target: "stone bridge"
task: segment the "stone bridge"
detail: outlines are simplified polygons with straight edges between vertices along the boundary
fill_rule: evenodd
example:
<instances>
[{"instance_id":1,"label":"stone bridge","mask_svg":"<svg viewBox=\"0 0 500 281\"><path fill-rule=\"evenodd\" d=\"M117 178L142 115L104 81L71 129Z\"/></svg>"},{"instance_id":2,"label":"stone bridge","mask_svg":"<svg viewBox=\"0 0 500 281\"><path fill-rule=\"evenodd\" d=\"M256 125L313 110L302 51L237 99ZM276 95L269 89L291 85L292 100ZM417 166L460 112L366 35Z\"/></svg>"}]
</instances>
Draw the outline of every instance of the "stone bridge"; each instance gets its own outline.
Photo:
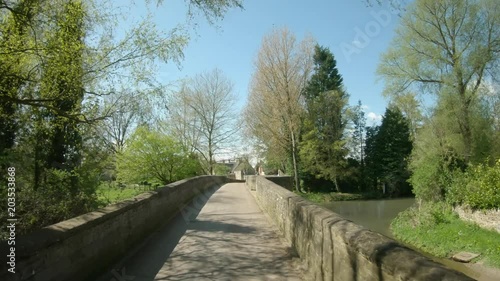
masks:
<instances>
[{"instance_id":1,"label":"stone bridge","mask_svg":"<svg viewBox=\"0 0 500 281\"><path fill-rule=\"evenodd\" d=\"M271 181L282 183L287 181L259 176L250 177L246 184L223 177L202 176L173 183L154 192L145 193L134 198L107 207L45 228L16 239L16 274L8 273L5 261L1 267L0 280L20 280L41 281L64 280L134 281L157 280L371 280L473 280L466 276L438 264L384 236L365 229L343 218L300 197ZM7 252L8 246L5 242L1 247L3 253Z\"/></svg>"}]
</instances>

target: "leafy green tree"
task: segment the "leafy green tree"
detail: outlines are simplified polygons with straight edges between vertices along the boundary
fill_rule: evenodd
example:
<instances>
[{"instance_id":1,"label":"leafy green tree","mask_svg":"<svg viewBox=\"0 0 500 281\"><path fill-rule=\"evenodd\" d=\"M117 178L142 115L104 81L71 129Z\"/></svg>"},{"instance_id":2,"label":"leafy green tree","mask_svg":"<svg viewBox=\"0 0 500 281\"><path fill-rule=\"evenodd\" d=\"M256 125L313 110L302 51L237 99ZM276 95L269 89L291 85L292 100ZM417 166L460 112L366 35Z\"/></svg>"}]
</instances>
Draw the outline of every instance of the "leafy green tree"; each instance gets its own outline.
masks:
<instances>
[{"instance_id":1,"label":"leafy green tree","mask_svg":"<svg viewBox=\"0 0 500 281\"><path fill-rule=\"evenodd\" d=\"M413 152L411 165L412 173L411 182L416 196L426 201L435 201L444 200L446 196L446 190L456 176L456 172L462 173L471 165L484 162L489 158L494 161L499 158L495 151L495 115L486 105L484 101L475 104L471 109L472 131L474 136L473 157L470 158L471 162L467 163L462 153L465 148L459 125L455 120L460 116L461 109L457 106L456 95L443 95L430 116L426 118L415 139L415 147Z\"/></svg>"},{"instance_id":2,"label":"leafy green tree","mask_svg":"<svg viewBox=\"0 0 500 281\"><path fill-rule=\"evenodd\" d=\"M500 160L498 160L494 165L482 164L469 166L464 173L455 173L451 184L446 191L446 201L452 204L464 205L474 209L496 209L500 207Z\"/></svg>"},{"instance_id":3,"label":"leafy green tree","mask_svg":"<svg viewBox=\"0 0 500 281\"><path fill-rule=\"evenodd\" d=\"M386 81L385 95L390 97L393 101L410 92L422 97L426 95L431 96L434 101L428 111L428 115L415 131L415 148L412 154L411 168L412 172L411 182L416 196L424 200L444 200L446 191L456 172L462 172L471 164L482 163L489 155L496 155L495 134L495 111L484 102L487 98L484 89L487 84L498 84L498 71L500 40L500 8L498 1L484 0L450 0L442 1L418 0L408 6L407 12L402 19L395 38L389 49L382 57L378 72Z\"/></svg>"},{"instance_id":4,"label":"leafy green tree","mask_svg":"<svg viewBox=\"0 0 500 281\"><path fill-rule=\"evenodd\" d=\"M480 87L486 80L491 79L496 81L499 60L498 51L500 47L500 7L497 1L485 0L476 0L472 1L462 0L447 0L443 1L425 0L418 0L409 5L390 47L382 57L378 72L386 81L385 95L393 98L410 90L416 90L423 94L427 93L438 99L451 95L457 112L453 119L459 128L459 135L461 139L461 150L455 150L468 164L474 157L474 139L472 110L481 95Z\"/></svg>"},{"instance_id":5,"label":"leafy green tree","mask_svg":"<svg viewBox=\"0 0 500 281\"><path fill-rule=\"evenodd\" d=\"M35 187L39 182L46 167L71 170L81 159L78 152L81 148L81 138L89 138L77 132L88 122L95 126L101 120L110 116L115 108L99 109L99 102L102 96L117 96L114 82L125 80L126 75L136 77L134 85L143 86L149 81L151 63L173 61L178 62L183 56L182 49L187 43L187 35L182 28L176 28L167 33L159 31L149 17L126 33L119 40L111 30L116 29L115 12L107 13L109 2L48 0L43 2L30 0L0 1L0 18L2 25L0 44L3 51L0 55L0 126L1 130L0 155L1 159L14 158L7 152L16 142L18 146L37 146L34 150L35 166ZM209 21L219 20L231 7L241 7L241 1L229 0L225 1L187 1L191 11L204 14Z\"/></svg>"},{"instance_id":6,"label":"leafy green tree","mask_svg":"<svg viewBox=\"0 0 500 281\"><path fill-rule=\"evenodd\" d=\"M52 31L53 37L48 40L47 55L50 59L45 63L41 80L41 98L52 101L50 107L58 110L47 110L43 113L49 128L49 135L50 146L46 161L51 165L57 164L56 168L63 167L67 170L71 170L80 164L81 137L78 127L78 122L70 117L79 115L84 96L83 87L83 53L85 45L84 9L80 1L70 1L65 4L62 12L63 16L56 20L55 31Z\"/></svg>"},{"instance_id":7,"label":"leafy green tree","mask_svg":"<svg viewBox=\"0 0 500 281\"><path fill-rule=\"evenodd\" d=\"M78 177L70 173L81 164L81 157L82 141L78 126L78 122L74 116L79 116L83 95L83 55L85 34L86 28L83 23L85 11L80 1L67 1L56 12L59 16L53 16L52 27L43 34L46 42L44 48L38 51L45 59L40 69L40 77L31 95L45 102L46 107L39 107L35 106L24 108L23 114L33 121L32 130L23 130L28 135L23 137L29 142L25 144L34 147L32 152L34 165L33 176L33 187L36 191L46 181L53 169L66 171L70 184L68 188L73 189L78 186ZM22 124L27 127L32 124Z\"/></svg>"},{"instance_id":8,"label":"leafy green tree","mask_svg":"<svg viewBox=\"0 0 500 281\"><path fill-rule=\"evenodd\" d=\"M413 146L410 135L410 131L408 121L403 115L399 109L395 107L388 107L382 119L382 124L377 128L368 130L367 137L366 150L367 170L374 184L380 183L384 185L390 195L409 194L411 190L407 181L410 176L408 167L409 159Z\"/></svg>"},{"instance_id":9,"label":"leafy green tree","mask_svg":"<svg viewBox=\"0 0 500 281\"><path fill-rule=\"evenodd\" d=\"M37 5L36 1L21 1L14 6L10 7L12 14L1 17L0 36L0 50L2 50L0 57L0 159L0 167L3 171L7 166L10 151L14 146L17 133L20 125L18 116L19 106L16 101L20 92L27 89L27 77L29 73L27 66L30 61L29 56L19 50L24 50L32 48L33 41L29 38L29 27L26 23L31 22L37 10ZM0 4L7 4L2 1Z\"/></svg>"},{"instance_id":10,"label":"leafy green tree","mask_svg":"<svg viewBox=\"0 0 500 281\"><path fill-rule=\"evenodd\" d=\"M23 72L11 73L10 76L25 83L38 84L40 69L52 52L44 52L49 46L45 45L46 41L41 39L51 32L57 21L64 16L64 11L60 8L68 3L82 5L84 12L84 21L87 29L90 33L85 43L87 47L85 53L84 92L87 98L95 100L104 94L115 94L115 85L126 80L128 86L133 83L143 86L150 84L156 62L173 62L179 63L183 56L183 49L187 44L190 30L187 26L200 14L211 24L215 24L218 20L222 19L229 9L236 8L243 8L242 0L232 0L202 1L192 0L186 1L188 8L188 25L180 25L173 29L166 32L159 30L152 20L151 13L136 25L129 30L124 31L124 36L118 37L116 32L117 6L112 2L88 0L84 1L70 1L48 0L43 1L27 0L8 1L0 0L0 22L8 19L13 22L13 31L20 30L20 34L28 34L28 39L17 36L12 37L12 32L2 33L1 37L9 39L6 54L21 58L18 62ZM0 95L0 101L33 107L42 107L56 110L51 100L45 99L39 95L33 95L32 91L21 89L16 96ZM87 115L71 116L81 121L100 120L108 115L98 116ZM145 3L155 2L159 5L163 4L163 0L149 1ZM138 77L131 80L127 77Z\"/></svg>"},{"instance_id":11,"label":"leafy green tree","mask_svg":"<svg viewBox=\"0 0 500 281\"><path fill-rule=\"evenodd\" d=\"M151 14L128 30L116 32L118 15L115 1L73 0L0 0L0 168L13 166L24 171L15 178L19 187L16 198L21 210L18 214L20 218L19 233L24 233L93 210L97 207L95 191L107 166L103 164L113 162L114 157L100 125L102 120L114 116L116 120L128 122L130 116L115 116L122 104L103 104L103 99L115 101L123 99L119 89L125 85L133 90L156 89L156 81L151 81L158 62L178 62L184 57L182 52L188 41L188 29L181 26L165 32L155 26ZM190 20L194 19L194 15L200 13L211 23L221 19L230 8L241 7L241 0L185 1L190 7ZM184 153L185 169L171 177L189 177L199 168L196 155ZM129 133L119 135L118 150ZM3 174L0 178L0 184L5 187ZM0 220L5 213L2 206L0 210ZM5 230L0 230L1 237Z\"/></svg>"},{"instance_id":12,"label":"leafy green tree","mask_svg":"<svg viewBox=\"0 0 500 281\"><path fill-rule=\"evenodd\" d=\"M304 91L304 96L306 101L307 113L304 125L300 154L303 165L303 170L334 182L336 190L340 192L340 187L338 181L342 175L346 164L345 158L348 152L346 145L345 130L347 121L345 117L348 100L348 95L343 88L342 83L342 78L338 71L334 57L329 49L317 45L315 48L314 59L314 71Z\"/></svg>"},{"instance_id":13,"label":"leafy green tree","mask_svg":"<svg viewBox=\"0 0 500 281\"><path fill-rule=\"evenodd\" d=\"M218 163L214 165L214 174L217 175L222 176L226 176L231 172L231 168L229 166L222 164Z\"/></svg>"},{"instance_id":14,"label":"leafy green tree","mask_svg":"<svg viewBox=\"0 0 500 281\"><path fill-rule=\"evenodd\" d=\"M491 134L489 134L490 140L491 138L490 144L492 144L492 150L490 153L490 164L493 166L495 159L500 159L500 144L499 146L500 140L500 84L490 85L492 84L483 86L483 98L481 102L483 112L483 115L487 117L487 122L491 129Z\"/></svg>"},{"instance_id":15,"label":"leafy green tree","mask_svg":"<svg viewBox=\"0 0 500 281\"><path fill-rule=\"evenodd\" d=\"M136 183L147 182L159 184L167 184L185 178L191 177L198 174L200 167L197 160L183 150L181 145L168 136L158 132L151 131L144 127L138 127L127 143L122 153L118 153L117 168L118 181L129 183Z\"/></svg>"}]
</instances>

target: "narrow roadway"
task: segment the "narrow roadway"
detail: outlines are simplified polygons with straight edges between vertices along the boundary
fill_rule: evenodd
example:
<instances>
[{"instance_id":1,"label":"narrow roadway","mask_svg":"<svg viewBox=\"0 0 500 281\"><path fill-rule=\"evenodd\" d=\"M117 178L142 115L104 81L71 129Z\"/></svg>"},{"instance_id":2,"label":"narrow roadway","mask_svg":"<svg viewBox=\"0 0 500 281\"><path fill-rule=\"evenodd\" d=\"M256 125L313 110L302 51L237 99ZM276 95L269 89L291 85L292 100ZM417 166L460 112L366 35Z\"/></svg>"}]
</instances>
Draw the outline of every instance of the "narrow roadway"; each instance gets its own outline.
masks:
<instances>
[{"instance_id":1,"label":"narrow roadway","mask_svg":"<svg viewBox=\"0 0 500 281\"><path fill-rule=\"evenodd\" d=\"M229 183L203 194L174 218L169 224L154 234L143 244L122 260L109 272L99 280L105 281L114 280L132 280L136 281L165 280L194 280L198 281L209 280L302 280L297 259L292 257L284 243L276 234L273 227L257 205L255 200L243 183Z\"/></svg>"}]
</instances>

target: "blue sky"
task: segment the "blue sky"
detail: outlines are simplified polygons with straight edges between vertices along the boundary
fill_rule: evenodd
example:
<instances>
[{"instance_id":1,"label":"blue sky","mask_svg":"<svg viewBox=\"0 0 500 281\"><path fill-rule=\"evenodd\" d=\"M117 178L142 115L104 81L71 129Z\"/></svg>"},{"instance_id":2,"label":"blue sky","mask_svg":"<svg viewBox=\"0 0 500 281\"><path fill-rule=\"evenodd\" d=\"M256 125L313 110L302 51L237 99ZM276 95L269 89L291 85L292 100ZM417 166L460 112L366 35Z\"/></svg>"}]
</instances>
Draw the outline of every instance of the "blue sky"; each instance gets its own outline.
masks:
<instances>
[{"instance_id":1,"label":"blue sky","mask_svg":"<svg viewBox=\"0 0 500 281\"><path fill-rule=\"evenodd\" d=\"M160 69L159 80L163 83L167 83L219 67L234 83L236 93L240 101L238 105L242 108L246 101L249 81L254 70L253 63L260 47L262 38L275 27L287 26L299 39L310 33L319 44L330 48L337 61L337 66L344 80L345 87L350 95L350 104L356 104L359 99L367 106L366 112L368 117L381 116L388 102L382 97L383 81L377 82L375 73L381 53L385 51L389 45L399 20L398 16L392 13L389 7L375 5L369 8L363 0L344 0L336 1L318 0L314 1L296 0L246 0L244 4L245 10L235 9L231 10L222 21L218 22L219 29L210 25L200 17L198 30L192 33L192 39L185 51L185 57L179 70L174 64L163 65ZM186 9L184 0L165 0L163 4L154 11L157 25L167 30L184 21L184 16ZM143 1L136 1L138 8L131 13L141 13Z\"/></svg>"}]
</instances>

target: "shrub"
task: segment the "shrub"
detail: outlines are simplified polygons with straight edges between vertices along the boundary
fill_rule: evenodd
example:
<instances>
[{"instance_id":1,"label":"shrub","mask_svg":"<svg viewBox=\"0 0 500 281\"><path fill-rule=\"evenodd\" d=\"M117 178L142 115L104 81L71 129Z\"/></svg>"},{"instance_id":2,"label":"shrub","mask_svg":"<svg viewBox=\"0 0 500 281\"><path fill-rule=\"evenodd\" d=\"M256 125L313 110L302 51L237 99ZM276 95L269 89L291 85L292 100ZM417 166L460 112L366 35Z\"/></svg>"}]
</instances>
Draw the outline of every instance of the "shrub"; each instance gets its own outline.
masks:
<instances>
[{"instance_id":1,"label":"shrub","mask_svg":"<svg viewBox=\"0 0 500 281\"><path fill-rule=\"evenodd\" d=\"M442 202L434 202L432 203L428 202L417 206L413 206L402 212L392 221L391 226L394 225L410 225L414 228L419 227L433 227L440 224L446 224L452 221L457 218L457 215L455 214L450 206Z\"/></svg>"},{"instance_id":2,"label":"shrub","mask_svg":"<svg viewBox=\"0 0 500 281\"><path fill-rule=\"evenodd\" d=\"M93 171L84 167L81 167L72 171L53 169L46 170L42 184L35 190L32 183L21 173L16 179L16 215L18 219L16 230L17 234L22 235L61 221L95 210L98 206L97 197L95 193L95 185L98 181L97 177ZM0 208L0 220L6 221L6 210ZM6 235L5 228L0 231L0 240L5 239ZM0 196L4 196L4 192L0 192Z\"/></svg>"},{"instance_id":3,"label":"shrub","mask_svg":"<svg viewBox=\"0 0 500 281\"><path fill-rule=\"evenodd\" d=\"M430 154L422 156L417 159L415 158L411 164L413 173L409 181L413 187L413 192L416 196L416 197L425 201L435 202L442 201L444 193L444 187L449 185L451 181L448 169L445 168L445 164L442 158L437 155Z\"/></svg>"},{"instance_id":4,"label":"shrub","mask_svg":"<svg viewBox=\"0 0 500 281\"><path fill-rule=\"evenodd\" d=\"M474 209L487 209L500 208L500 160L498 160L495 165L490 167L486 164L482 164L471 166L463 173L455 173L453 180L447 191L447 201L452 204L466 205Z\"/></svg>"}]
</instances>

